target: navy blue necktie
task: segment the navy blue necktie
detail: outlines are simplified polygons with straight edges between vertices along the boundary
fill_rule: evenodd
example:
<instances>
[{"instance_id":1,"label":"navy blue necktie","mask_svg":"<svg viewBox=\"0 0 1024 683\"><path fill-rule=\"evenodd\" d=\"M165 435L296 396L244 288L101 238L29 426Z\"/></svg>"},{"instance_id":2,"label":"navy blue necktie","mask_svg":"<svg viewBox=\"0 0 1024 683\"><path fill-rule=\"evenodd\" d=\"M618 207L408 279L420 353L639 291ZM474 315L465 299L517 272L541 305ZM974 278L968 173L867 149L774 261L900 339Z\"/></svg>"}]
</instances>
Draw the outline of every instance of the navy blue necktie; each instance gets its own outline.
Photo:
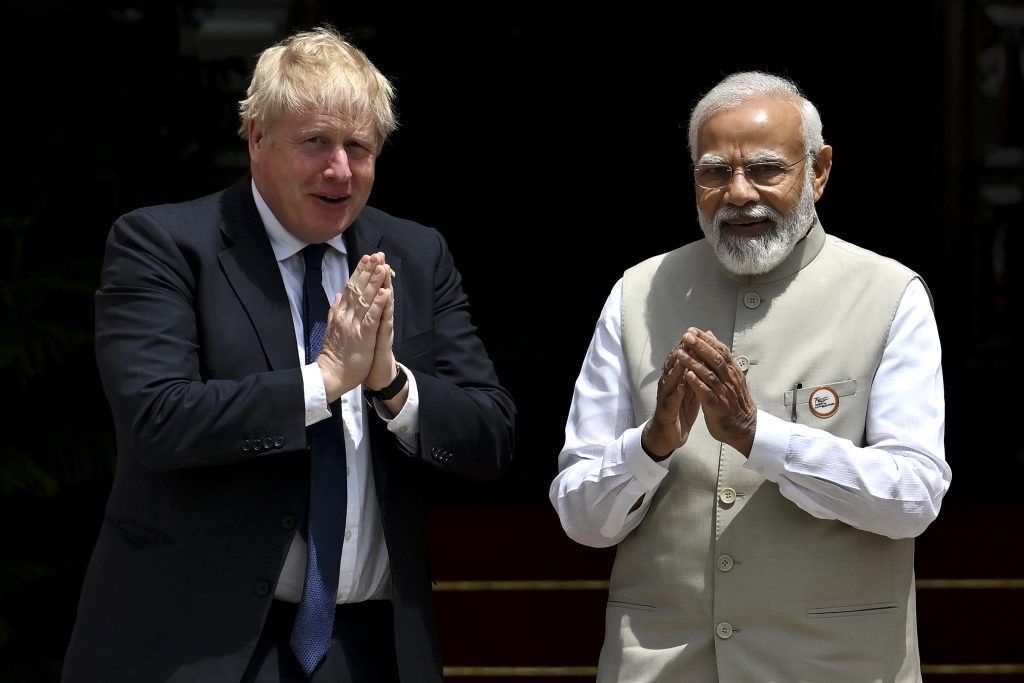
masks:
<instances>
[{"instance_id":1,"label":"navy blue necktie","mask_svg":"<svg viewBox=\"0 0 1024 683\"><path fill-rule=\"evenodd\" d=\"M291 647L304 671L309 675L317 667L329 648L333 630L347 503L346 458L343 432L339 416L340 399L330 405L331 417L307 427L307 442L310 447L310 489L307 540L307 564L303 592L290 642ZM325 334L329 302L322 285L322 263L327 244L311 244L302 250L305 261L302 307L307 363L315 362L321 350Z\"/></svg>"}]
</instances>

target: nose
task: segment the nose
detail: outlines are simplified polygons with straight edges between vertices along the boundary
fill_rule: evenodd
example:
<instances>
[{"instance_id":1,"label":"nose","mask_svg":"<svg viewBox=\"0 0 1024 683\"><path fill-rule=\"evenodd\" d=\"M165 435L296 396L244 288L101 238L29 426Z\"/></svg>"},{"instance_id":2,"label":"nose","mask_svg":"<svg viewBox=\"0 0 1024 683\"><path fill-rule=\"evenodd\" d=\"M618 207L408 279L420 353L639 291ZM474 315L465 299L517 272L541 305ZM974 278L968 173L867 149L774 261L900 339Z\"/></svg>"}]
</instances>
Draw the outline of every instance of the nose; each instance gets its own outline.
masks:
<instances>
[{"instance_id":1,"label":"nose","mask_svg":"<svg viewBox=\"0 0 1024 683\"><path fill-rule=\"evenodd\" d=\"M737 206L742 206L759 200L759 194L756 188L746 177L742 168L735 168L730 179L729 183L725 188L725 192L723 198L724 202Z\"/></svg>"},{"instance_id":2,"label":"nose","mask_svg":"<svg viewBox=\"0 0 1024 683\"><path fill-rule=\"evenodd\" d=\"M351 178L352 174L346 149L340 145L333 149L327 162L324 172L324 178L345 181Z\"/></svg>"}]
</instances>

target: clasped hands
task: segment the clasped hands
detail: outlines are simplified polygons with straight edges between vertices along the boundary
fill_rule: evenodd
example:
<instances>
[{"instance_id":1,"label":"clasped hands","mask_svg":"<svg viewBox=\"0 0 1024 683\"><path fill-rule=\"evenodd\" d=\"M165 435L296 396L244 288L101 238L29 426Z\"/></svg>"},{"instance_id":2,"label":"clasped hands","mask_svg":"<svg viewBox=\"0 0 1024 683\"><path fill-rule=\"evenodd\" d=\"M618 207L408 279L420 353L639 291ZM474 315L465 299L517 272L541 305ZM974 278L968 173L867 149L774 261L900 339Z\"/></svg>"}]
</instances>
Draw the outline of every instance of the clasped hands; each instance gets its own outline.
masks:
<instances>
[{"instance_id":1,"label":"clasped hands","mask_svg":"<svg viewBox=\"0 0 1024 683\"><path fill-rule=\"evenodd\" d=\"M394 325L394 290L392 284L392 272L382 251L362 256L354 272L341 292L336 293L328 314L327 325L322 350L316 361L323 376L328 404L360 384L376 391L387 386L397 374L397 366L393 353Z\"/></svg>"},{"instance_id":2,"label":"clasped hands","mask_svg":"<svg viewBox=\"0 0 1024 683\"><path fill-rule=\"evenodd\" d=\"M754 439L757 411L743 372L733 358L730 350L710 332L690 327L667 357L657 387L657 403L654 414L644 427L641 441L648 453L666 457L686 442L699 409L703 410L705 422L712 437L733 447L745 456L749 455Z\"/></svg>"}]
</instances>

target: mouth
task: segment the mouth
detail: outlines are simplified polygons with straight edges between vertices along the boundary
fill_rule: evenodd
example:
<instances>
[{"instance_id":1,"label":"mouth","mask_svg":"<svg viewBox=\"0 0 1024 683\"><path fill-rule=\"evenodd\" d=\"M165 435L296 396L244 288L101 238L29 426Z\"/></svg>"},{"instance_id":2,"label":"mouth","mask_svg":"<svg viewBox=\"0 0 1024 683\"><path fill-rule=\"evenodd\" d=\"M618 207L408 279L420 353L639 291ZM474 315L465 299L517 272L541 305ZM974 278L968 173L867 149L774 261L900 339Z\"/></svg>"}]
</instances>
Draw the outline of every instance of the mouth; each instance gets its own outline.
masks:
<instances>
[{"instance_id":1,"label":"mouth","mask_svg":"<svg viewBox=\"0 0 1024 683\"><path fill-rule=\"evenodd\" d=\"M733 219L722 222L722 229L733 235L745 237L755 237L760 236L774 229L774 222L768 219Z\"/></svg>"},{"instance_id":2,"label":"mouth","mask_svg":"<svg viewBox=\"0 0 1024 683\"><path fill-rule=\"evenodd\" d=\"M313 196L318 200L326 204L335 206L343 204L350 199L350 195L313 194Z\"/></svg>"}]
</instances>

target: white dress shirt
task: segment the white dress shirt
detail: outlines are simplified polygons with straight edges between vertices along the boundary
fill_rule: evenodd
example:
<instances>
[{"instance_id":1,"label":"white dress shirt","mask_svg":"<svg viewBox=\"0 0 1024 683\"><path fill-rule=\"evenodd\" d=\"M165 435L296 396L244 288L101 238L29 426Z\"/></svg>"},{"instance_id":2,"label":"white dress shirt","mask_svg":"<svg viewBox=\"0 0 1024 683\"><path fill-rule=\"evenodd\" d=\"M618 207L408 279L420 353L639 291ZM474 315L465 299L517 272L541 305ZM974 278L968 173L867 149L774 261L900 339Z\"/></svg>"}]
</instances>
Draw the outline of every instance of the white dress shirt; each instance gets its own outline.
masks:
<instances>
[{"instance_id":1,"label":"white dress shirt","mask_svg":"<svg viewBox=\"0 0 1024 683\"><path fill-rule=\"evenodd\" d=\"M337 597L339 603L354 602L389 597L390 570L370 457L368 435L368 418L360 385L341 396L340 418L343 423L347 464L347 509ZM302 373L305 398L305 422L306 426L331 417L322 375L316 363L305 364L305 339L302 320L302 297L305 269L303 256L299 252L307 245L285 229L273 214L253 183L253 196L271 242L288 296ZM418 391L413 373L406 371L409 387L408 399L399 414L392 417L382 402L375 401L376 411L408 451L414 452L418 444ZM300 534L296 534L277 585L274 597L290 602L299 602L304 584L307 552L306 543ZM335 293L342 290L349 277L343 234L329 240L323 263L323 284L328 300L333 302Z\"/></svg>"},{"instance_id":2,"label":"white dress shirt","mask_svg":"<svg viewBox=\"0 0 1024 683\"><path fill-rule=\"evenodd\" d=\"M909 284L900 301L869 396L865 448L816 428L786 421L758 409L754 444L745 466L778 484L780 493L808 513L821 519L836 519L854 527L893 538L916 537L934 520L950 481L950 470L944 458L944 399L939 338L928 294L917 278ZM566 428L566 441L559 457L559 473L552 483L548 494L569 537L587 546L604 547L619 543L642 521L673 457L657 463L642 450L640 437L644 424L634 428L631 392L625 375L621 338L622 279L618 280L605 303L576 385ZM630 511L642 495L644 501L635 511Z\"/></svg>"}]
</instances>

